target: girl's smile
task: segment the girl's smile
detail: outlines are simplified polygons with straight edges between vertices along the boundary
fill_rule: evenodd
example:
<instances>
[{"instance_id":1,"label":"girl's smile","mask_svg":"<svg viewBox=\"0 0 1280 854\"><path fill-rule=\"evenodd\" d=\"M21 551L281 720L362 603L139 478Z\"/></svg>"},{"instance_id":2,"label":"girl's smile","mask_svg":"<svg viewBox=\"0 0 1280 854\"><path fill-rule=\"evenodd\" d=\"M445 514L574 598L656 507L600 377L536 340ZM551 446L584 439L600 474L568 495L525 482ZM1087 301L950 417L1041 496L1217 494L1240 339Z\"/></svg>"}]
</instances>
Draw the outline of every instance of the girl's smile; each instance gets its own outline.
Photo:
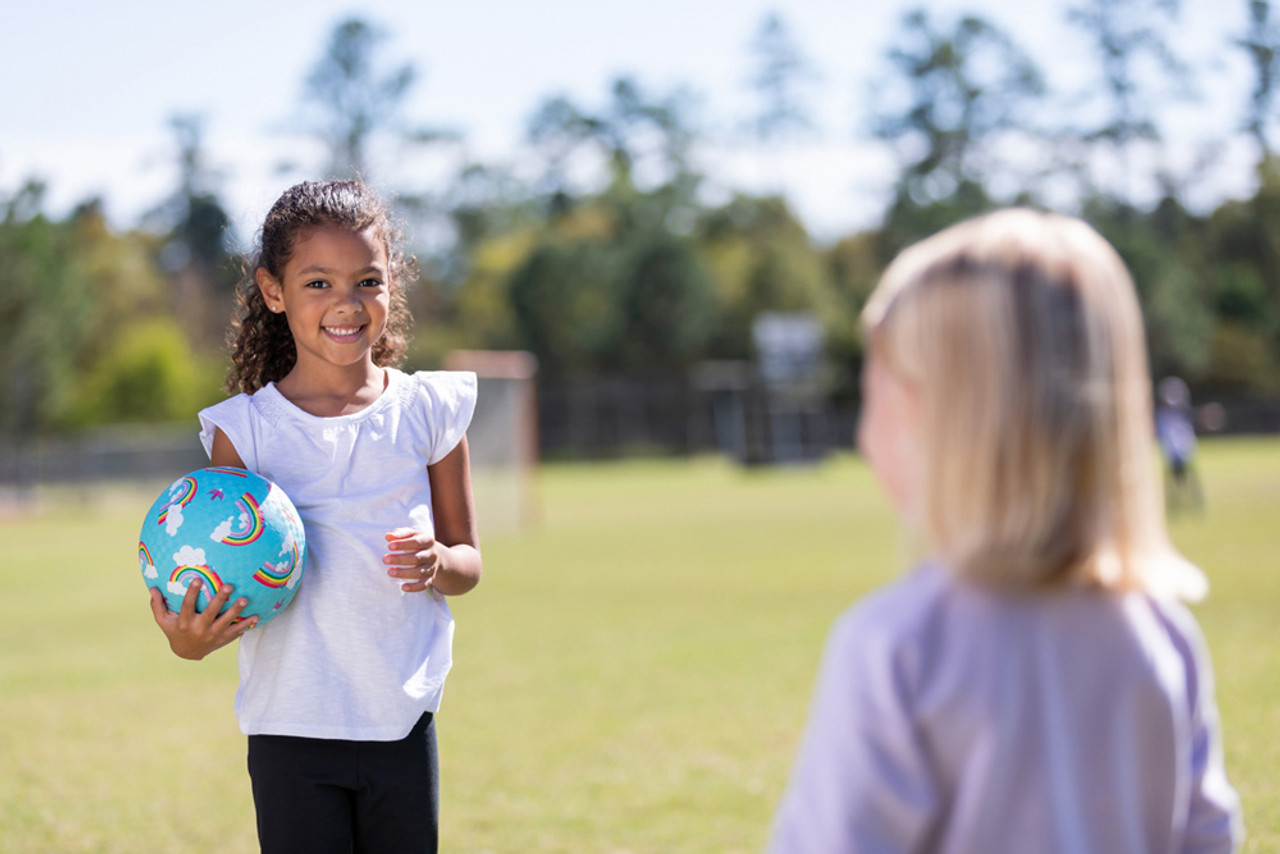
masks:
<instances>
[{"instance_id":1,"label":"girl's smile","mask_svg":"<svg viewBox=\"0 0 1280 854\"><path fill-rule=\"evenodd\" d=\"M365 327L363 326L357 326L353 327L323 327L324 332L330 337L337 341L348 343L358 340L360 334Z\"/></svg>"}]
</instances>

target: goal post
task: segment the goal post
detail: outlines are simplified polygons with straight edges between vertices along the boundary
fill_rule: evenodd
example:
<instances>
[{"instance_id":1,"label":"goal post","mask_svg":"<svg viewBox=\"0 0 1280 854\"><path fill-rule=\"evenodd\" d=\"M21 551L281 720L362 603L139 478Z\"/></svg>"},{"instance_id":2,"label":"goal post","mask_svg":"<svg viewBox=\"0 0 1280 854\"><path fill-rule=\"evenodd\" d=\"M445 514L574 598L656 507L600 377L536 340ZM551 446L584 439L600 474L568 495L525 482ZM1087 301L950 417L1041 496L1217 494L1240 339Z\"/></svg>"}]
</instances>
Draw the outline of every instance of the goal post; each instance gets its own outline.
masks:
<instances>
[{"instance_id":1,"label":"goal post","mask_svg":"<svg viewBox=\"0 0 1280 854\"><path fill-rule=\"evenodd\" d=\"M538 443L536 385L537 359L526 351L499 351L455 350L445 356L444 369L472 371L477 375L478 395L475 413L467 433L478 527L482 533L518 530L537 522L536 468L538 461Z\"/></svg>"}]
</instances>

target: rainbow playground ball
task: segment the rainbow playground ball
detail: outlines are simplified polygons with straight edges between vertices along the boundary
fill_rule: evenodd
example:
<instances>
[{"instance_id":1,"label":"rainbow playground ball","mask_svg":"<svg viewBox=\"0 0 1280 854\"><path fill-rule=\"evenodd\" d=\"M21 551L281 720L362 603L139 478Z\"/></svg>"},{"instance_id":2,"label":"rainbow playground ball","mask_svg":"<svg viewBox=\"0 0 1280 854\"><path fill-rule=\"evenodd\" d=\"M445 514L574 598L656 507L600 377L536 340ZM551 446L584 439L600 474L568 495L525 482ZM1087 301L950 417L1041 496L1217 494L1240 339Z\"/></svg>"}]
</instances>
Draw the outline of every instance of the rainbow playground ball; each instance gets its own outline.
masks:
<instances>
[{"instance_id":1,"label":"rainbow playground ball","mask_svg":"<svg viewBox=\"0 0 1280 854\"><path fill-rule=\"evenodd\" d=\"M232 603L243 597L248 600L240 619L258 616L260 625L271 619L290 603L303 573L306 551L304 530L295 506L280 487L252 472L237 468L211 467L194 471L171 484L156 500L144 519L139 540L139 563L146 585L160 589L170 610L179 611L188 585L198 579L204 583L196 607L201 612L223 584L233 584Z\"/></svg>"}]
</instances>

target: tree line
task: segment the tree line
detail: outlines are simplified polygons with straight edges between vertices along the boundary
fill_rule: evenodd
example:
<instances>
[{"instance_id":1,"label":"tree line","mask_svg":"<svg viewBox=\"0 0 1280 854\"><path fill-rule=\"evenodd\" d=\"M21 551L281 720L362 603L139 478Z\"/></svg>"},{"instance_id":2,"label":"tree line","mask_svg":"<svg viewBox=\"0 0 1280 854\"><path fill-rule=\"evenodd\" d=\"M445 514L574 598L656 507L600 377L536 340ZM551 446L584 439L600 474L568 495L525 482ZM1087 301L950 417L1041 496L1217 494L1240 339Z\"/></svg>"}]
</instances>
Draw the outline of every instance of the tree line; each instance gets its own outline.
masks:
<instances>
[{"instance_id":1,"label":"tree line","mask_svg":"<svg viewBox=\"0 0 1280 854\"><path fill-rule=\"evenodd\" d=\"M540 382L564 384L620 376L666 383L687 378L700 362L753 358L752 324L762 312L809 312L823 324L833 396L855 399L861 352L857 314L888 260L906 245L963 217L1008 203L1063 207L1088 219L1116 246L1135 275L1148 325L1153 373L1181 375L1201 392L1274 398L1280 395L1280 159L1274 151L1280 32L1270 0L1246 0L1248 27L1222 46L1248 61L1251 88L1239 94L1239 125L1223 129L1221 145L1247 139L1255 154L1254 194L1194 212L1185 201L1200 172L1169 167L1161 106L1192 93L1198 70L1171 49L1180 14L1178 0L1065 0L1062 19L1089 49L1095 76L1083 93L1052 92L1038 63L993 18L915 9L901 18L864 97L858 131L897 157L893 187L878 225L831 241L814 240L781 191L708 193L711 178L697 164L711 137L687 88L657 91L630 75L607 81L594 101L549 96L531 111L523 137L539 168L530 176L501 163L466 162L438 188L399 191L397 202L411 233L436 235L421 251L422 280L411 297L418 324L412 366L432 367L452 348L524 349L538 356ZM63 217L46 213L41 183L32 180L0 198L0 432L17 437L107 423L188 418L195 407L217 399L225 362L221 343L239 263L198 115L181 115L170 122L179 181L133 228L110 227L101 200L91 198ZM380 176L379 139L425 149L453 145L460 134L406 117L407 96L419 80L415 65L384 61L388 30L360 17L336 25L303 82L312 135L325 143L329 161L305 169L310 174ZM756 110L735 131L768 164L780 148L815 132L806 97L817 70L784 18L766 15L746 49ZM1138 190L1138 178L1150 176L1160 187L1154 202ZM1090 107L1063 111L1065 101Z\"/></svg>"}]
</instances>

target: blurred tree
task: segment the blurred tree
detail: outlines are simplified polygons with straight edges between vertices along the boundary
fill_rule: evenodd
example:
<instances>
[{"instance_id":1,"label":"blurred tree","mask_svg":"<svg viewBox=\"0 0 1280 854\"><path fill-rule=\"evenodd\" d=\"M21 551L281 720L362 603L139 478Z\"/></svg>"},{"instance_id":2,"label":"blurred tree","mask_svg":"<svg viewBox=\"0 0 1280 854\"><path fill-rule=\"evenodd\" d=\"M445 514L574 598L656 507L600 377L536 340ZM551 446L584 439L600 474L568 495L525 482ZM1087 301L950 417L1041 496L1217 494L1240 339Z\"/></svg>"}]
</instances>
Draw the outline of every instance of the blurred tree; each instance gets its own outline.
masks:
<instances>
[{"instance_id":1,"label":"blurred tree","mask_svg":"<svg viewBox=\"0 0 1280 854\"><path fill-rule=\"evenodd\" d=\"M1248 334L1262 336L1269 361L1257 357L1252 362L1262 365L1261 372L1280 376L1280 159L1273 152L1270 135L1276 121L1275 89L1280 71L1280 25L1274 20L1271 0L1248 0L1249 30L1237 43L1250 58L1254 79L1244 126L1258 149L1258 187L1253 198L1243 205L1229 203L1221 207L1214 218L1221 244L1223 274L1217 305L1221 316L1233 324L1228 335L1240 336ZM1225 347L1226 351L1238 352L1239 348ZM1236 376L1250 373L1236 370Z\"/></svg>"},{"instance_id":2,"label":"blurred tree","mask_svg":"<svg viewBox=\"0 0 1280 854\"><path fill-rule=\"evenodd\" d=\"M112 231L98 201L92 200L78 206L64 226L68 231L71 241L70 247L81 269L91 284L93 298L90 316L76 342L77 371L81 372L102 359L103 355L131 324L154 317L176 317L174 288L172 282L159 268L156 260L166 236L140 231L119 234Z\"/></svg>"},{"instance_id":3,"label":"blurred tree","mask_svg":"<svg viewBox=\"0 0 1280 854\"><path fill-rule=\"evenodd\" d=\"M629 375L662 378L682 377L691 365L705 355L705 348L716 332L717 311L711 281L689 239L661 231L652 231L644 238L622 248L620 293L621 329L616 339L617 351L613 356L619 368Z\"/></svg>"},{"instance_id":4,"label":"blurred tree","mask_svg":"<svg viewBox=\"0 0 1280 854\"><path fill-rule=\"evenodd\" d=\"M39 432L57 432L106 423L189 417L196 407L216 400L221 369L218 358L196 354L191 348L191 330L174 316L172 288L154 261L164 237L137 231L118 234L110 230L98 199L83 202L63 221L52 220L42 212L43 186L30 181L12 197L0 203L0 283L0 432L21 441Z\"/></svg>"},{"instance_id":5,"label":"blurred tree","mask_svg":"<svg viewBox=\"0 0 1280 854\"><path fill-rule=\"evenodd\" d=\"M524 264L538 244L539 235L534 226L484 237L469 250L465 276L456 288L449 288L447 306L426 316L425 324L419 320L419 334L415 336L415 347L422 355L421 363L438 365L445 352L454 348L515 349L526 346L518 329L509 287L513 273Z\"/></svg>"},{"instance_id":6,"label":"blurred tree","mask_svg":"<svg viewBox=\"0 0 1280 854\"><path fill-rule=\"evenodd\" d=\"M796 312L810 311L829 322L834 308L828 271L804 228L782 198L739 196L725 205L707 212L697 232L698 244L712 277L720 315L716 336L711 343L709 355L719 358L744 359L753 355L752 326L759 313L770 311Z\"/></svg>"},{"instance_id":7,"label":"blurred tree","mask_svg":"<svg viewBox=\"0 0 1280 854\"><path fill-rule=\"evenodd\" d=\"M1214 342L1214 373L1228 377L1232 385L1250 385L1274 393L1277 389L1276 377L1280 377L1280 160L1273 156L1262 160L1258 165L1259 187L1251 199L1223 203L1209 216L1206 252L1213 262L1212 285L1213 308L1223 327ZM1260 382L1267 375L1274 379L1269 382ZM1233 361L1231 366L1220 364L1223 360Z\"/></svg>"},{"instance_id":8,"label":"blurred tree","mask_svg":"<svg viewBox=\"0 0 1280 854\"><path fill-rule=\"evenodd\" d=\"M517 329L518 346L534 353L539 361L539 379L543 381L590 376L612 366L609 351L617 341L623 324L616 253L610 252L608 244L592 241L561 242L547 241L541 243L511 275L508 286L509 299Z\"/></svg>"},{"instance_id":9,"label":"blurred tree","mask_svg":"<svg viewBox=\"0 0 1280 854\"><path fill-rule=\"evenodd\" d=\"M832 286L834 310L826 329L827 351L832 363L832 389L837 398L847 400L860 398L860 373L863 356L862 330L860 316L888 261L882 254L883 246L877 231L864 231L842 239L824 253Z\"/></svg>"},{"instance_id":10,"label":"blurred tree","mask_svg":"<svg viewBox=\"0 0 1280 854\"><path fill-rule=\"evenodd\" d=\"M324 52L313 66L305 81L304 101L313 107L318 119L314 124L314 133L330 150L329 177L370 179L369 145L375 135L384 130L404 141L430 143L453 138L454 134L443 129L409 124L400 116L404 102L417 77L414 65L407 63L383 70L381 46L388 38L382 29L359 17L350 17L338 23L332 31Z\"/></svg>"},{"instance_id":11,"label":"blurred tree","mask_svg":"<svg viewBox=\"0 0 1280 854\"><path fill-rule=\"evenodd\" d=\"M44 185L31 180L0 205L0 306L0 431L20 441L40 430L58 426L69 406L79 340L91 321L96 297L75 248L73 229L49 219L42 213Z\"/></svg>"},{"instance_id":12,"label":"blurred tree","mask_svg":"<svg viewBox=\"0 0 1280 854\"><path fill-rule=\"evenodd\" d=\"M191 114L180 114L172 116L169 123L174 134L178 169L178 184L173 193L146 217L169 230L169 239L164 249L166 267L171 270L194 265L209 273L223 269L235 242L230 219L216 192L220 175L208 165L204 141L204 123L201 117Z\"/></svg>"},{"instance_id":13,"label":"blurred tree","mask_svg":"<svg viewBox=\"0 0 1280 854\"><path fill-rule=\"evenodd\" d=\"M749 124L756 139L763 144L774 143L814 129L803 93L804 84L814 80L817 75L782 17L777 11L770 11L764 18L751 45L751 51L756 67L749 83L759 98L759 110Z\"/></svg>"},{"instance_id":14,"label":"blurred tree","mask_svg":"<svg viewBox=\"0 0 1280 854\"><path fill-rule=\"evenodd\" d=\"M977 199L986 202L985 181L998 162L1000 139L1005 135L1029 129L1028 116L1044 92L1044 83L1036 66L1003 31L981 17L961 16L949 28L937 26L924 8L905 14L887 54L891 74L875 83L872 90L870 124L872 135L890 144L903 160L897 188L895 207Z\"/></svg>"},{"instance_id":15,"label":"blurred tree","mask_svg":"<svg viewBox=\"0 0 1280 854\"><path fill-rule=\"evenodd\" d=\"M1251 329L1265 336L1274 336L1280 329L1280 319L1270 302L1267 285L1257 266L1239 261L1219 263L1215 271L1215 280L1211 286L1212 307L1217 318Z\"/></svg>"},{"instance_id":16,"label":"blurred tree","mask_svg":"<svg viewBox=\"0 0 1280 854\"><path fill-rule=\"evenodd\" d=\"M484 240L528 225L536 220L536 212L532 203L532 193L509 169L477 163L470 163L459 170L444 194L445 206L451 217L459 248L468 250L481 244Z\"/></svg>"},{"instance_id":17,"label":"blurred tree","mask_svg":"<svg viewBox=\"0 0 1280 854\"><path fill-rule=\"evenodd\" d=\"M654 97L631 78L619 77L612 82L606 104L589 110L562 96L546 99L528 122L528 139L544 159L542 190L550 200L543 225L527 231L527 242L519 228L478 248L477 259L511 258L512 249L526 253L499 281L480 273L464 286L463 306L501 324L494 287L500 280L505 285L515 343L538 356L540 380L549 381L614 373L653 377L679 375L714 333L715 306L711 283L688 237L698 216L696 189L701 178L690 167L689 147L694 136L687 95L680 91ZM575 182L574 176L595 172L596 184ZM475 286L484 290L466 295Z\"/></svg>"},{"instance_id":18,"label":"blurred tree","mask_svg":"<svg viewBox=\"0 0 1280 854\"><path fill-rule=\"evenodd\" d=\"M1169 46L1168 28L1177 17L1181 0L1079 0L1067 9L1067 21L1084 32L1098 55L1102 85L1099 89L1091 89L1086 101L1102 98L1101 116L1092 128L1085 128L1080 135L1088 142L1103 143L1111 149L1118 163L1119 198L1127 210L1133 206L1133 166L1130 156L1132 144L1140 140L1155 142L1160 139L1155 105L1168 101L1169 94L1184 98L1191 95L1189 72ZM1165 92L1152 91L1143 81L1154 77L1168 82L1169 86ZM1087 166L1079 168L1086 181L1090 181ZM1097 192L1092 184L1085 189L1088 196Z\"/></svg>"},{"instance_id":19,"label":"blurred tree","mask_svg":"<svg viewBox=\"0 0 1280 854\"><path fill-rule=\"evenodd\" d=\"M532 351L539 359L539 376L548 382L621 373L633 377L668 378L682 376L687 366L700 357L715 331L716 307L711 282L689 239L659 227L621 229L615 212L605 202L597 202L555 219L536 239L529 251L504 279L515 346ZM499 320L498 301L485 297L494 291L477 275L477 290L463 299L466 309Z\"/></svg>"},{"instance_id":20,"label":"blurred tree","mask_svg":"<svg viewBox=\"0 0 1280 854\"><path fill-rule=\"evenodd\" d=\"M509 349L517 346L504 280L524 258L542 221L543 211L532 190L506 167L472 163L461 168L440 195L441 206L447 219L449 235L442 248L424 267L420 286L409 293L417 328L410 359L418 366L439 366L448 350L462 348Z\"/></svg>"},{"instance_id":21,"label":"blurred tree","mask_svg":"<svg viewBox=\"0 0 1280 854\"><path fill-rule=\"evenodd\" d=\"M159 263L172 281L172 312L187 330L198 348L208 350L215 349L222 343L231 309L231 298L239 273L234 252L235 239L231 227L231 220L217 194L218 174L208 165L204 142L204 123L198 115L178 114L169 120L175 138L179 181L174 191L144 218L148 224L165 235L158 257Z\"/></svg>"},{"instance_id":22,"label":"blurred tree","mask_svg":"<svg viewBox=\"0 0 1280 854\"><path fill-rule=\"evenodd\" d=\"M625 203L639 189L668 188L672 205L692 202L699 180L690 168L689 151L694 135L689 94L679 90L660 97L646 94L635 80L625 76L614 79L606 106L594 111L584 109L562 95L545 100L528 123L527 139L544 157L544 186L552 199L552 213L563 208L564 202L583 190L570 181L569 171L603 165L607 178L605 194Z\"/></svg>"},{"instance_id":23,"label":"blurred tree","mask_svg":"<svg viewBox=\"0 0 1280 854\"><path fill-rule=\"evenodd\" d=\"M878 253L882 258L890 259L907 246L960 221L990 210L997 204L987 192L985 185L973 180L966 180L961 183L945 198L920 201L900 188L893 196L877 233ZM1028 204L1031 199L1021 198L1014 201Z\"/></svg>"},{"instance_id":24,"label":"blurred tree","mask_svg":"<svg viewBox=\"0 0 1280 854\"><path fill-rule=\"evenodd\" d=\"M1277 75L1280 70L1280 29L1272 17L1271 0L1246 0L1249 16L1249 30L1235 42L1248 56L1252 66L1253 84L1246 112L1245 128L1256 144L1260 161L1271 157L1270 130L1275 121L1274 103Z\"/></svg>"},{"instance_id":25,"label":"blurred tree","mask_svg":"<svg viewBox=\"0 0 1280 854\"><path fill-rule=\"evenodd\" d=\"M218 401L221 378L220 363L193 352L189 337L179 322L169 316L134 317L123 325L94 360L83 369L76 384L77 393L69 415L71 422L80 425L175 421L189 419L196 410Z\"/></svg>"},{"instance_id":26,"label":"blurred tree","mask_svg":"<svg viewBox=\"0 0 1280 854\"><path fill-rule=\"evenodd\" d=\"M765 16L750 46L755 70L748 81L758 100L758 110L748 123L751 134L760 147L766 163L766 172L774 193L781 193L781 182L777 170L777 146L789 140L815 130L805 98L805 87L816 79L816 73L782 16L776 11L770 11Z\"/></svg>"},{"instance_id":27,"label":"blurred tree","mask_svg":"<svg viewBox=\"0 0 1280 854\"><path fill-rule=\"evenodd\" d=\"M1151 367L1154 375L1176 374L1195 382L1211 372L1212 344L1216 323L1212 302L1214 273L1204 254L1205 226L1172 196L1166 196L1150 214L1140 215L1123 200L1100 196L1087 200L1082 215L1116 248L1133 277L1145 317Z\"/></svg>"}]
</instances>

